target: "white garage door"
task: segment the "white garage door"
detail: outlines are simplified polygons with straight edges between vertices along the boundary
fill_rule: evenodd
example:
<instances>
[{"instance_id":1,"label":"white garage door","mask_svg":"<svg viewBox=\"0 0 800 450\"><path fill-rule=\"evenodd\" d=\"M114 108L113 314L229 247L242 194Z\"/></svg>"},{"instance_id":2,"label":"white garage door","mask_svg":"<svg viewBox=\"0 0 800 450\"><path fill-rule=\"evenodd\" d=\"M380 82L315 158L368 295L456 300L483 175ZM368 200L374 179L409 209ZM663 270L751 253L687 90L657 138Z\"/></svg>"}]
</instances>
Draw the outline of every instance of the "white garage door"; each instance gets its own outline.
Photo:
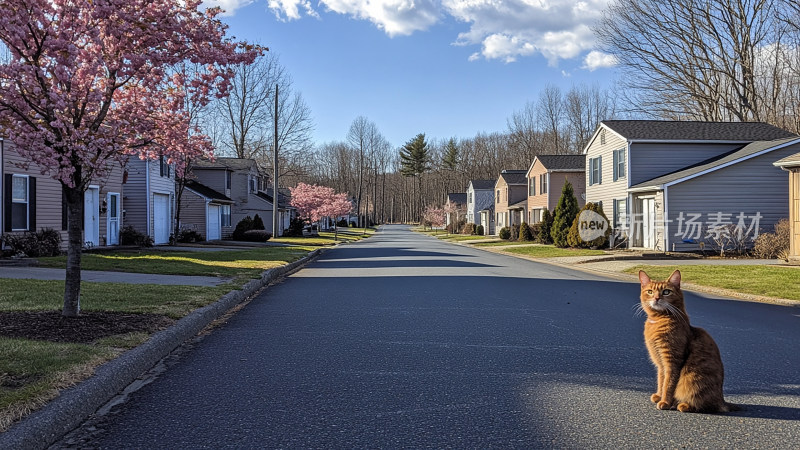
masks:
<instances>
[{"instance_id":1,"label":"white garage door","mask_svg":"<svg viewBox=\"0 0 800 450\"><path fill-rule=\"evenodd\" d=\"M208 204L207 235L206 240L217 240L221 239L221 230L220 205L212 205Z\"/></svg>"},{"instance_id":2,"label":"white garage door","mask_svg":"<svg viewBox=\"0 0 800 450\"><path fill-rule=\"evenodd\" d=\"M168 244L171 229L170 222L170 196L167 194L154 194L154 210L153 214L154 226L154 244Z\"/></svg>"}]
</instances>

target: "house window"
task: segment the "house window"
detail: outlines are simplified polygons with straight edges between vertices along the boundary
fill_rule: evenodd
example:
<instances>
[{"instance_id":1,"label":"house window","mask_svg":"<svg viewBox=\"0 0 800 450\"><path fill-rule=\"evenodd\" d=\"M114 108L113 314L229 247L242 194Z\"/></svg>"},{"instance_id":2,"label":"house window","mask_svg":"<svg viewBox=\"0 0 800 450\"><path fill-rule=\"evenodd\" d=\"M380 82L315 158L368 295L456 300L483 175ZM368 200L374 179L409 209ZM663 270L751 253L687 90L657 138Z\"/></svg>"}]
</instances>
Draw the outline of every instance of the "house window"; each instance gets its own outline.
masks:
<instances>
[{"instance_id":1,"label":"house window","mask_svg":"<svg viewBox=\"0 0 800 450\"><path fill-rule=\"evenodd\" d=\"M496 203L500 203L500 191L499 188L496 192Z\"/></svg>"},{"instance_id":2,"label":"house window","mask_svg":"<svg viewBox=\"0 0 800 450\"><path fill-rule=\"evenodd\" d=\"M229 205L222 205L220 206L221 218L221 226L225 227L226 226L231 226L231 206Z\"/></svg>"},{"instance_id":3,"label":"house window","mask_svg":"<svg viewBox=\"0 0 800 450\"><path fill-rule=\"evenodd\" d=\"M258 192L258 178L253 176L253 177L250 178L250 188L251 192L255 193Z\"/></svg>"},{"instance_id":4,"label":"house window","mask_svg":"<svg viewBox=\"0 0 800 450\"><path fill-rule=\"evenodd\" d=\"M528 191L529 189L528 195L531 196L535 196L536 194L536 176L534 176L528 179Z\"/></svg>"},{"instance_id":5,"label":"house window","mask_svg":"<svg viewBox=\"0 0 800 450\"><path fill-rule=\"evenodd\" d=\"M472 204L471 203L473 202L473 198L472 197L473 193L471 192L469 192L468 195L468 203Z\"/></svg>"},{"instance_id":6,"label":"house window","mask_svg":"<svg viewBox=\"0 0 800 450\"><path fill-rule=\"evenodd\" d=\"M606 134L605 130L601 130L600 135L600 141L601 145L604 145L606 142Z\"/></svg>"},{"instance_id":7,"label":"house window","mask_svg":"<svg viewBox=\"0 0 800 450\"><path fill-rule=\"evenodd\" d=\"M226 170L224 173L225 173L225 188L228 190L232 189L231 188L231 180L232 176L231 172L230 172Z\"/></svg>"},{"instance_id":8,"label":"house window","mask_svg":"<svg viewBox=\"0 0 800 450\"><path fill-rule=\"evenodd\" d=\"M626 163L625 148L613 151L613 177L614 181L615 181L626 176Z\"/></svg>"},{"instance_id":9,"label":"house window","mask_svg":"<svg viewBox=\"0 0 800 450\"><path fill-rule=\"evenodd\" d=\"M29 230L29 225L28 221L29 217L29 177L22 175L12 175L11 200L11 230Z\"/></svg>"},{"instance_id":10,"label":"house window","mask_svg":"<svg viewBox=\"0 0 800 450\"><path fill-rule=\"evenodd\" d=\"M160 176L169 178L170 176L170 168L169 164L167 160L164 156L161 156L159 160Z\"/></svg>"},{"instance_id":11,"label":"house window","mask_svg":"<svg viewBox=\"0 0 800 450\"><path fill-rule=\"evenodd\" d=\"M601 156L589 159L589 185L600 184L602 183L602 158Z\"/></svg>"},{"instance_id":12,"label":"house window","mask_svg":"<svg viewBox=\"0 0 800 450\"><path fill-rule=\"evenodd\" d=\"M548 193L548 185L549 175L547 174L542 174L540 177L540 194L544 194Z\"/></svg>"},{"instance_id":13,"label":"house window","mask_svg":"<svg viewBox=\"0 0 800 450\"><path fill-rule=\"evenodd\" d=\"M614 199L613 224L613 228L626 228L627 207L627 203L626 199Z\"/></svg>"},{"instance_id":14,"label":"house window","mask_svg":"<svg viewBox=\"0 0 800 450\"><path fill-rule=\"evenodd\" d=\"M530 219L530 223L534 223L533 224L541 222L542 213L543 209L538 208L536 209L531 210Z\"/></svg>"}]
</instances>

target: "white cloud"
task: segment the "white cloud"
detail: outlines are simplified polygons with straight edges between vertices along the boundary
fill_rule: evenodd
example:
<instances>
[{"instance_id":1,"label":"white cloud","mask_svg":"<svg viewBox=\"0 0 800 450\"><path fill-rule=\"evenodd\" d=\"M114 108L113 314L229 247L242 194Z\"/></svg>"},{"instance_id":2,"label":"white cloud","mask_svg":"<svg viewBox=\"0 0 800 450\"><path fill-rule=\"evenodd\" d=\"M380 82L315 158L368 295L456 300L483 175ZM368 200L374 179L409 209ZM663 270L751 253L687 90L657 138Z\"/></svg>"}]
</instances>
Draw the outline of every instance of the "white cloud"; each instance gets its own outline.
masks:
<instances>
[{"instance_id":1,"label":"white cloud","mask_svg":"<svg viewBox=\"0 0 800 450\"><path fill-rule=\"evenodd\" d=\"M220 7L224 12L221 14L224 16L230 16L234 15L237 9L244 7L252 3L255 0L203 0L202 6L207 8L210 7Z\"/></svg>"},{"instance_id":2,"label":"white cloud","mask_svg":"<svg viewBox=\"0 0 800 450\"><path fill-rule=\"evenodd\" d=\"M543 55L551 66L556 66L560 60L577 58L588 52L584 68L592 70L613 65L607 56L593 50L595 41L590 27L595 23L610 0L493 0L319 0L319 5L328 11L371 22L390 36L409 35L417 31L426 30L448 15L459 21L469 25L469 30L459 34L453 44L464 46L480 46L480 50L469 57L470 62L478 59L499 60L509 63L519 58L537 54ZM309 0L268 0L268 5L282 21L299 19L303 14L318 17ZM223 3L250 3L244 1L218 0Z\"/></svg>"},{"instance_id":3,"label":"white cloud","mask_svg":"<svg viewBox=\"0 0 800 450\"><path fill-rule=\"evenodd\" d=\"M582 68L592 71L601 68L606 68L613 67L617 64L617 60L615 56L598 51L590 51L584 59L584 64Z\"/></svg>"}]
</instances>

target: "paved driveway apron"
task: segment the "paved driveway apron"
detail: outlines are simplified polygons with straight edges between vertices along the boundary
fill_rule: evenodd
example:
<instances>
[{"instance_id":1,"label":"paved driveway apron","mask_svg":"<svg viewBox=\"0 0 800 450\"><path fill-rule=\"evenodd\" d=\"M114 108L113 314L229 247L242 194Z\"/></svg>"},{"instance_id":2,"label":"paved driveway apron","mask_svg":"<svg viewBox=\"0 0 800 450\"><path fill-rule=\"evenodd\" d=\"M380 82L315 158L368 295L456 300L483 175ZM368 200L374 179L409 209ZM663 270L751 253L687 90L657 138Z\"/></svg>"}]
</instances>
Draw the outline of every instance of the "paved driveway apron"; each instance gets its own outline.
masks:
<instances>
[{"instance_id":1,"label":"paved driveway apron","mask_svg":"<svg viewBox=\"0 0 800 450\"><path fill-rule=\"evenodd\" d=\"M726 415L699 415L657 410L648 400L656 381L642 341L643 318L635 315L639 286L446 243L407 231L407 227L387 226L369 240L328 251L317 261L267 291L181 356L180 360L106 416L83 447L126 448L270 447L379 448L419 447L586 448L608 447L639 448L685 447L792 448L800 441L800 380L800 313L797 308L748 303L686 294L692 322L709 330L719 343L726 365L727 400L746 405L747 411Z\"/></svg>"}]
</instances>

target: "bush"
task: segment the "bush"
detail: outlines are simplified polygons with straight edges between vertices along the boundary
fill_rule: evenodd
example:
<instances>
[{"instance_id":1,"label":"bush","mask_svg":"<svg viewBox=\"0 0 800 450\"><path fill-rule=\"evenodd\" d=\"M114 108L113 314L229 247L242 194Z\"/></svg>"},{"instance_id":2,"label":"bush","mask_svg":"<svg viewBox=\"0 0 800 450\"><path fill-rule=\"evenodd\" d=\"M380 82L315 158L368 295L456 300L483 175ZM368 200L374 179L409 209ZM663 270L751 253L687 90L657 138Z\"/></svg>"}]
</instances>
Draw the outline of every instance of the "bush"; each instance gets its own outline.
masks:
<instances>
[{"instance_id":1,"label":"bush","mask_svg":"<svg viewBox=\"0 0 800 450\"><path fill-rule=\"evenodd\" d=\"M181 228L178 232L176 241L180 243L187 243L200 242L204 240L203 235L193 229Z\"/></svg>"},{"instance_id":2,"label":"bush","mask_svg":"<svg viewBox=\"0 0 800 450\"><path fill-rule=\"evenodd\" d=\"M154 245L153 238L142 233L137 230L131 225L123 227L120 231L120 245L129 245L141 247L151 247Z\"/></svg>"},{"instance_id":3,"label":"bush","mask_svg":"<svg viewBox=\"0 0 800 450\"><path fill-rule=\"evenodd\" d=\"M250 229L255 230L264 230L265 228L263 221L258 214L256 214L253 219L252 228Z\"/></svg>"},{"instance_id":4,"label":"bush","mask_svg":"<svg viewBox=\"0 0 800 450\"><path fill-rule=\"evenodd\" d=\"M272 237L272 233L268 232L264 230L249 230L244 232L242 238L243 241L256 242L266 242Z\"/></svg>"},{"instance_id":5,"label":"bush","mask_svg":"<svg viewBox=\"0 0 800 450\"><path fill-rule=\"evenodd\" d=\"M51 228L42 228L37 232L31 231L27 231L21 234L5 234L2 238L2 242L9 247L13 255L24 255L30 257L39 257L56 256L61 253L61 236L59 232Z\"/></svg>"},{"instance_id":6,"label":"bush","mask_svg":"<svg viewBox=\"0 0 800 450\"><path fill-rule=\"evenodd\" d=\"M542 213L541 221L538 225L539 225L539 232L537 238L537 242L541 244L552 244L551 233L554 218L553 217L549 210L545 208Z\"/></svg>"},{"instance_id":7,"label":"bush","mask_svg":"<svg viewBox=\"0 0 800 450\"><path fill-rule=\"evenodd\" d=\"M253 229L254 221L249 215L242 219L238 222L232 235L233 240L243 240L245 232Z\"/></svg>"},{"instance_id":8,"label":"bush","mask_svg":"<svg viewBox=\"0 0 800 450\"><path fill-rule=\"evenodd\" d=\"M474 235L475 233L476 227L474 223L465 223L461 230L461 234L468 235Z\"/></svg>"},{"instance_id":9,"label":"bush","mask_svg":"<svg viewBox=\"0 0 800 450\"><path fill-rule=\"evenodd\" d=\"M348 227L349 225L347 220L346 219L342 219L337 222L336 221L336 226L339 227Z\"/></svg>"},{"instance_id":10,"label":"bush","mask_svg":"<svg viewBox=\"0 0 800 450\"><path fill-rule=\"evenodd\" d=\"M561 196L556 207L553 223L550 233L554 244L558 247L567 247L568 243L567 239L569 234L570 229L579 211L578 202L574 195L574 191L571 184L568 180L563 187Z\"/></svg>"},{"instance_id":11,"label":"bush","mask_svg":"<svg viewBox=\"0 0 800 450\"><path fill-rule=\"evenodd\" d=\"M517 224L513 224L510 228L510 232L511 232L510 236L510 240L516 241L519 239L519 235L520 225Z\"/></svg>"},{"instance_id":12,"label":"bush","mask_svg":"<svg viewBox=\"0 0 800 450\"><path fill-rule=\"evenodd\" d=\"M528 228L531 235L531 239L529 240L533 241L538 242L540 238L541 234L542 227L542 223L540 222L541 223L530 224Z\"/></svg>"},{"instance_id":13,"label":"bush","mask_svg":"<svg viewBox=\"0 0 800 450\"><path fill-rule=\"evenodd\" d=\"M755 257L763 259L771 259L778 258L788 260L791 227L788 219L781 219L775 226L775 233L761 233L755 240L753 252Z\"/></svg>"},{"instance_id":14,"label":"bush","mask_svg":"<svg viewBox=\"0 0 800 450\"><path fill-rule=\"evenodd\" d=\"M456 222L452 222L448 225L446 226L446 230L450 233L456 234L457 233L463 228L466 223L466 219L461 219Z\"/></svg>"},{"instance_id":15,"label":"bush","mask_svg":"<svg viewBox=\"0 0 800 450\"><path fill-rule=\"evenodd\" d=\"M290 225L284 232L283 236L288 237L303 237L303 230L305 225L305 221L300 218L295 218L290 221Z\"/></svg>"},{"instance_id":16,"label":"bush","mask_svg":"<svg viewBox=\"0 0 800 450\"><path fill-rule=\"evenodd\" d=\"M477 225L476 229L475 230L475 234L478 235L482 236L485 235L485 231L483 225Z\"/></svg>"},{"instance_id":17,"label":"bush","mask_svg":"<svg viewBox=\"0 0 800 450\"><path fill-rule=\"evenodd\" d=\"M499 230L498 236L502 239L508 240L511 236L511 231L509 227L504 227Z\"/></svg>"},{"instance_id":18,"label":"bush","mask_svg":"<svg viewBox=\"0 0 800 450\"><path fill-rule=\"evenodd\" d=\"M590 202L585 204L581 212L588 210L590 210L602 216L605 221L606 228L603 235L591 241L587 242L582 239L580 235L580 213L576 216L570 229L567 240L569 246L579 248L600 248L606 246L611 230L610 224L600 205Z\"/></svg>"},{"instance_id":19,"label":"bush","mask_svg":"<svg viewBox=\"0 0 800 450\"><path fill-rule=\"evenodd\" d=\"M522 241L532 241L533 237L529 226L526 222L522 222L519 227L519 240Z\"/></svg>"}]
</instances>

